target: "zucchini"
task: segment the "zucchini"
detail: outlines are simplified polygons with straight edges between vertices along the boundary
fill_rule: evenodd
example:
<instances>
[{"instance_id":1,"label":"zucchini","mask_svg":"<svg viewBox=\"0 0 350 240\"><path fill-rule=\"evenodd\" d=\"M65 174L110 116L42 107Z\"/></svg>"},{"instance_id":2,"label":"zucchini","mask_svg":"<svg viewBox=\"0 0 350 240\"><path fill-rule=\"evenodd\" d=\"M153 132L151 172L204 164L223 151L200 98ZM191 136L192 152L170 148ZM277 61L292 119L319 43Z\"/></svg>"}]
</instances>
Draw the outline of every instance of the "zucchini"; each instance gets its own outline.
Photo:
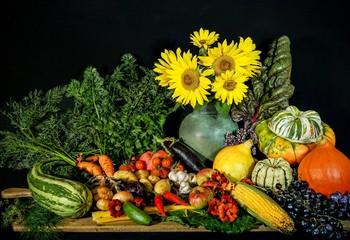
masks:
<instances>
[{"instance_id":1,"label":"zucchini","mask_svg":"<svg viewBox=\"0 0 350 240\"><path fill-rule=\"evenodd\" d=\"M150 225L152 221L152 218L144 211L139 208L135 205L129 201L127 201L123 203L123 209L125 214L134 222L141 225Z\"/></svg>"}]
</instances>

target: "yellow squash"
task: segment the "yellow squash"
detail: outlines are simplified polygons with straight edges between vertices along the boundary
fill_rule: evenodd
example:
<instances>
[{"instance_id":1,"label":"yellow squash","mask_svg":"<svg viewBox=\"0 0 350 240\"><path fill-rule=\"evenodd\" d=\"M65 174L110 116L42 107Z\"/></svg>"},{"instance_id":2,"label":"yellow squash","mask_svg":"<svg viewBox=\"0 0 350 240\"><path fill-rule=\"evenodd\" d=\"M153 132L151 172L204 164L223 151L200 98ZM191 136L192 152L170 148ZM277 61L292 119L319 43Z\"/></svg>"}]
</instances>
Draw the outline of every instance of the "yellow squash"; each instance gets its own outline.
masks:
<instances>
[{"instance_id":1,"label":"yellow squash","mask_svg":"<svg viewBox=\"0 0 350 240\"><path fill-rule=\"evenodd\" d=\"M221 149L215 157L213 163L213 169L217 170L224 174L232 182L236 182L241 180L244 178L250 177L255 164L254 158L252 157L251 150L253 143L251 138L243 143L236 145L231 146L227 146Z\"/></svg>"}]
</instances>

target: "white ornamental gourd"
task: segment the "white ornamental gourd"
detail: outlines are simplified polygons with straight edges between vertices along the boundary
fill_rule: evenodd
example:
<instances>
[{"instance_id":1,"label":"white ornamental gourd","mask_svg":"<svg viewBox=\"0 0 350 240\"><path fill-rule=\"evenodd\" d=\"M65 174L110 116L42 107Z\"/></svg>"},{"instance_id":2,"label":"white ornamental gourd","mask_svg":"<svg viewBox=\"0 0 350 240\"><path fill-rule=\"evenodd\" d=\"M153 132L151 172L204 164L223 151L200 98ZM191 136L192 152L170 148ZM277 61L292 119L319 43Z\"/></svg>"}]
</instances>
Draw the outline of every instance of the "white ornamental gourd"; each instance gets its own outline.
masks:
<instances>
[{"instance_id":1,"label":"white ornamental gourd","mask_svg":"<svg viewBox=\"0 0 350 240\"><path fill-rule=\"evenodd\" d=\"M290 165L287 161L282 158L269 158L258 161L255 165L252 172L252 182L256 185L265 188L270 188L276 190L276 183L280 183L283 189L285 189L292 183L293 179L293 171Z\"/></svg>"},{"instance_id":2,"label":"white ornamental gourd","mask_svg":"<svg viewBox=\"0 0 350 240\"><path fill-rule=\"evenodd\" d=\"M318 137L323 134L323 130L321 118L317 112L313 110L304 111L300 111L296 106L290 106L285 109L277 112L269 119L268 125L271 130L277 135L292 142L300 143L304 144L317 142L316 141Z\"/></svg>"}]
</instances>

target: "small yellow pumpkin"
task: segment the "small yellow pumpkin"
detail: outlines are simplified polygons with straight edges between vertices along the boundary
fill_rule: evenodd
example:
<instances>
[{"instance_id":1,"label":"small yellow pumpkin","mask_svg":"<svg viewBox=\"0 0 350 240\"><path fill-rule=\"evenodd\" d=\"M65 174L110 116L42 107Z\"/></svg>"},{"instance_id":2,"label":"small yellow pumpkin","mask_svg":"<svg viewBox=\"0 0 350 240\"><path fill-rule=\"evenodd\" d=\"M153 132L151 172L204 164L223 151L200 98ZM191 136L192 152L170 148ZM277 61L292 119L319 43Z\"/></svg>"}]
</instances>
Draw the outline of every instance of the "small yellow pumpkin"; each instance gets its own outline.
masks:
<instances>
[{"instance_id":1,"label":"small yellow pumpkin","mask_svg":"<svg viewBox=\"0 0 350 240\"><path fill-rule=\"evenodd\" d=\"M255 164L255 161L251 153L251 148L253 144L252 140L250 139L242 143L237 145L227 146L223 148L218 152L213 161L213 169L217 170L224 174L232 182L236 182L241 180L244 178L250 178L253 169Z\"/></svg>"}]
</instances>

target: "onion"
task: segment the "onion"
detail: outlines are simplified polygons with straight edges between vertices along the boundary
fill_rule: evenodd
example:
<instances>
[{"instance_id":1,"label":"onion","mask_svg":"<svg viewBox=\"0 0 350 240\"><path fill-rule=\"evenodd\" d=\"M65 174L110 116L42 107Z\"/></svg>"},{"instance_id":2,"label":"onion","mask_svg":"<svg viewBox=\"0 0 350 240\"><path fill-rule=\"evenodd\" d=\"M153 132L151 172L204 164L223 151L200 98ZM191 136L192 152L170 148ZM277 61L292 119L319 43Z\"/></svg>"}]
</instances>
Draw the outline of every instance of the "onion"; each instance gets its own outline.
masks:
<instances>
[{"instance_id":1,"label":"onion","mask_svg":"<svg viewBox=\"0 0 350 240\"><path fill-rule=\"evenodd\" d=\"M130 201L132 201L134 198L132 194L128 191L120 191L115 194L114 195L112 199L115 200L117 199L123 202Z\"/></svg>"}]
</instances>

